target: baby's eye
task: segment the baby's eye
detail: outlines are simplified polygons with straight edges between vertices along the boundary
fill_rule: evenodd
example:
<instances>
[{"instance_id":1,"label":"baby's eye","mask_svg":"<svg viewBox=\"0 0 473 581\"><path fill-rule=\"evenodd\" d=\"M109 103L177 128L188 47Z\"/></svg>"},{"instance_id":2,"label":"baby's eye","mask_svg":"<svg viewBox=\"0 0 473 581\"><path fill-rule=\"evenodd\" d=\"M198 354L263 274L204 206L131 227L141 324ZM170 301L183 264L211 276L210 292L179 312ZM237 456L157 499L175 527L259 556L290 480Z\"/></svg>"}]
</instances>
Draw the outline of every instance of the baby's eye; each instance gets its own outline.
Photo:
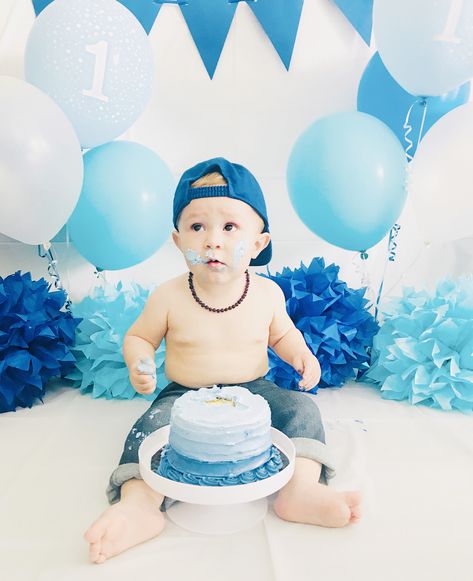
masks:
<instances>
[{"instance_id":1,"label":"baby's eye","mask_svg":"<svg viewBox=\"0 0 473 581\"><path fill-rule=\"evenodd\" d=\"M236 225L232 223L228 223L224 226L224 230L228 231L232 231L235 227L236 229Z\"/></svg>"},{"instance_id":2,"label":"baby's eye","mask_svg":"<svg viewBox=\"0 0 473 581\"><path fill-rule=\"evenodd\" d=\"M200 231L202 224L196 223L191 225L191 230L195 231L196 232Z\"/></svg>"}]
</instances>

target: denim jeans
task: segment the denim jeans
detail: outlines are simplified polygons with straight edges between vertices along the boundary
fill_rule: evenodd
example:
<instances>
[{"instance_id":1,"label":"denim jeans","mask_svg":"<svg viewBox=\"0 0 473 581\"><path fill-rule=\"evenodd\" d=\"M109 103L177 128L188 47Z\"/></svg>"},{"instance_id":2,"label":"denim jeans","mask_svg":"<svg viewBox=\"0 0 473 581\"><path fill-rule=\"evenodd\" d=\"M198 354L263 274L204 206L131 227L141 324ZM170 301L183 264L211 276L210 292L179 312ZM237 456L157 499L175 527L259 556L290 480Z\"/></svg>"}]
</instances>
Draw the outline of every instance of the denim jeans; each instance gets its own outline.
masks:
<instances>
[{"instance_id":1,"label":"denim jeans","mask_svg":"<svg viewBox=\"0 0 473 581\"><path fill-rule=\"evenodd\" d=\"M319 410L313 399L301 392L285 390L268 380L260 378L249 382L236 384L218 384L219 386L228 385L240 385L255 394L260 395L267 400L271 410L272 426L282 432L292 440L296 450L296 456L312 459L322 464L321 479L325 481L334 476L334 468L332 456L325 443L325 433ZM112 473L106 496L111 504L119 501L121 485L132 478L140 479L138 450L143 439L153 432L170 423L171 410L175 400L188 391L187 387L172 382L161 391L150 407L133 426L126 440L123 452L117 468Z\"/></svg>"}]
</instances>

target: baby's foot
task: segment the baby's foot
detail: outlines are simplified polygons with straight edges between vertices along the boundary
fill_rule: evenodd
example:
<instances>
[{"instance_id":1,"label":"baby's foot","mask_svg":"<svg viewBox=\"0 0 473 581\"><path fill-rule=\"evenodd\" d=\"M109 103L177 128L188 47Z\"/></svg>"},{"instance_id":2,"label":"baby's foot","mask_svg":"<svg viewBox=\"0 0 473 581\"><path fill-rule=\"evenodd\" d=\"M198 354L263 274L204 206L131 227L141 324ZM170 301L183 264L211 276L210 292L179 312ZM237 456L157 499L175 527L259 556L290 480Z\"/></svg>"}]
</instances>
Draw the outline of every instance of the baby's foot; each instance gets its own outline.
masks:
<instances>
[{"instance_id":1,"label":"baby's foot","mask_svg":"<svg viewBox=\"0 0 473 581\"><path fill-rule=\"evenodd\" d=\"M122 500L108 508L92 525L83 536L89 544L89 557L91 561L100 564L106 560L136 545L152 538L160 534L164 528L165 520L154 497L146 495L137 495Z\"/></svg>"},{"instance_id":2,"label":"baby's foot","mask_svg":"<svg viewBox=\"0 0 473 581\"><path fill-rule=\"evenodd\" d=\"M301 493L300 489L296 491L289 486L285 487L279 494L274 503L274 510L279 517L285 520L328 527L341 527L358 522L361 517L361 494L355 491L339 492L319 483L313 484Z\"/></svg>"}]
</instances>

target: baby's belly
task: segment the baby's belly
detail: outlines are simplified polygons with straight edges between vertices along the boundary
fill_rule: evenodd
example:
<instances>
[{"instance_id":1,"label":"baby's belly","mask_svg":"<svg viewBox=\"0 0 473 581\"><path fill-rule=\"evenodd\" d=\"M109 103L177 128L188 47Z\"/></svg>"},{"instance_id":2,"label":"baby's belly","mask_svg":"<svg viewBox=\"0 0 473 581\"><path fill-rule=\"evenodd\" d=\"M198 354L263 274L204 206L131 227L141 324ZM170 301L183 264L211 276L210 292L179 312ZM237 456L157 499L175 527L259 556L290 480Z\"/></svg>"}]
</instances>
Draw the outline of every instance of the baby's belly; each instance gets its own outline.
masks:
<instances>
[{"instance_id":1,"label":"baby's belly","mask_svg":"<svg viewBox=\"0 0 473 581\"><path fill-rule=\"evenodd\" d=\"M195 354L191 348L187 349L180 346L179 349L174 349L166 344L166 360L165 365L166 375L169 380L193 388L199 388L221 383L241 383L251 381L265 375L268 370L268 363L267 348L254 348L242 351L230 350L232 352L212 349L205 353Z\"/></svg>"}]
</instances>

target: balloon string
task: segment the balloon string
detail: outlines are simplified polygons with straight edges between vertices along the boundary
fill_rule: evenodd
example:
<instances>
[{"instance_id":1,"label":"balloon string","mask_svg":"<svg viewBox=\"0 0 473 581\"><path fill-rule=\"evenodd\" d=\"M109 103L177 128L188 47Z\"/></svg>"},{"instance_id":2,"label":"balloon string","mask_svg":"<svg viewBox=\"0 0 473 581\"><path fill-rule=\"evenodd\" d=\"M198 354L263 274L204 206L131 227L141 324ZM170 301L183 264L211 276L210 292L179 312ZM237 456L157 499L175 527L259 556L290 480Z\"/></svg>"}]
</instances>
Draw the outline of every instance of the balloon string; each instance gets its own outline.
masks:
<instances>
[{"instance_id":1,"label":"balloon string","mask_svg":"<svg viewBox=\"0 0 473 581\"><path fill-rule=\"evenodd\" d=\"M57 268L57 260L54 256L51 244L47 242L47 244L38 245L38 255L42 258L46 258L48 261L48 268L47 266L48 273L52 279L52 283L54 287L58 290L63 291L66 297L65 308L67 312L71 312L71 305L72 303L62 283L59 272Z\"/></svg>"},{"instance_id":2,"label":"balloon string","mask_svg":"<svg viewBox=\"0 0 473 581\"><path fill-rule=\"evenodd\" d=\"M427 98L423 97L421 101L421 105L423 108L423 116L419 133L417 145L417 148L421 140L425 122L427 111L427 107L428 103L427 102Z\"/></svg>"},{"instance_id":3,"label":"balloon string","mask_svg":"<svg viewBox=\"0 0 473 581\"><path fill-rule=\"evenodd\" d=\"M424 249L423 247L420 247L415 257L404 271L395 281L390 287L387 291L386 294L389 296L393 290L404 277L406 273L408 273L417 263L419 259L423 253Z\"/></svg>"},{"instance_id":4,"label":"balloon string","mask_svg":"<svg viewBox=\"0 0 473 581\"><path fill-rule=\"evenodd\" d=\"M97 279L104 285L108 282L107 281L104 270L102 268L95 266L95 268L94 273Z\"/></svg>"},{"instance_id":5,"label":"balloon string","mask_svg":"<svg viewBox=\"0 0 473 581\"><path fill-rule=\"evenodd\" d=\"M374 317L376 321L378 321L379 307L381 299L387 267L388 262L394 262L396 258L397 244L396 239L398 236L401 226L396 223L391 229L389 234L388 245L388 260L385 261L381 282L379 287L375 305L375 312Z\"/></svg>"},{"instance_id":6,"label":"balloon string","mask_svg":"<svg viewBox=\"0 0 473 581\"><path fill-rule=\"evenodd\" d=\"M369 257L368 252L362 251L356 254L352 262L354 266L355 271L360 277L360 287L366 287L366 297L373 305L374 294L367 266L368 265L367 261Z\"/></svg>"},{"instance_id":7,"label":"balloon string","mask_svg":"<svg viewBox=\"0 0 473 581\"><path fill-rule=\"evenodd\" d=\"M414 145L413 142L409 136L413 129L412 125L410 123L410 119L412 110L416 104L420 104L423 108L423 115L420 129L417 142L416 149L419 144L421 139L425 121L427 110L427 99L424 97L418 97L412 104L409 108L406 117L403 127L405 131L404 134L404 139L407 143L405 150L406 155L409 161L412 161L413 156L410 152Z\"/></svg>"}]
</instances>

